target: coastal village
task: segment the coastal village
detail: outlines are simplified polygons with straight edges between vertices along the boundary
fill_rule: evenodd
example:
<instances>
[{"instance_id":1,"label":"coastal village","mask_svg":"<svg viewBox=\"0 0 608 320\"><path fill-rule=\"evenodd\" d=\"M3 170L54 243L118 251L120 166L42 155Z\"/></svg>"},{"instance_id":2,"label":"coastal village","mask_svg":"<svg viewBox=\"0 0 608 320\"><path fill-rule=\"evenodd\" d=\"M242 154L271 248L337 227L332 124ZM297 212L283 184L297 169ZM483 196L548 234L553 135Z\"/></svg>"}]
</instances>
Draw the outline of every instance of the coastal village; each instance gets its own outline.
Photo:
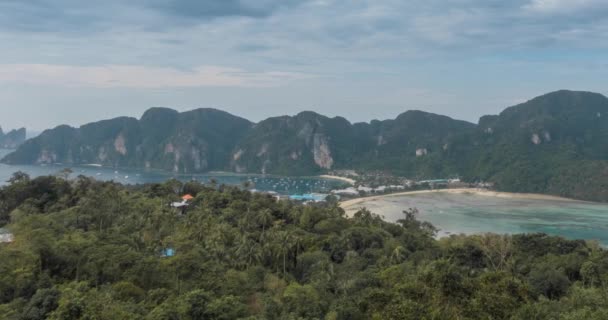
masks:
<instances>
[{"instance_id":1,"label":"coastal village","mask_svg":"<svg viewBox=\"0 0 608 320\"><path fill-rule=\"evenodd\" d=\"M349 187L337 188L332 189L325 193L319 192L313 192L300 194L282 195L274 191L260 191L253 188L252 192L263 192L272 195L278 200L289 200L302 202L305 204L320 203L325 202L331 199L335 201L347 200L362 197L412 191L446 189L474 188L481 189L491 189L494 184L487 182L474 182L476 183L463 182L460 178L415 180L377 172L367 173L358 173L353 170L339 170L327 175L322 175L321 178L341 180Z\"/></svg>"},{"instance_id":2,"label":"coastal village","mask_svg":"<svg viewBox=\"0 0 608 320\"><path fill-rule=\"evenodd\" d=\"M338 180L343 182L340 188L331 188L322 192L312 192L297 194L286 194L271 190L261 190L255 189L255 180L249 180L243 185L253 193L262 193L272 196L278 201L294 201L308 205L349 200L364 197L413 191L468 188L491 189L493 184L485 182L470 183L462 181L458 178L422 180L414 180L382 173L358 173L352 170L340 170L319 177L328 180ZM185 194L181 196L181 201L176 201L168 204L181 215L185 215L194 198L191 194ZM8 243L13 242L15 236L6 229L0 228L0 243ZM168 257L173 256L174 252L170 248L162 255Z\"/></svg>"}]
</instances>

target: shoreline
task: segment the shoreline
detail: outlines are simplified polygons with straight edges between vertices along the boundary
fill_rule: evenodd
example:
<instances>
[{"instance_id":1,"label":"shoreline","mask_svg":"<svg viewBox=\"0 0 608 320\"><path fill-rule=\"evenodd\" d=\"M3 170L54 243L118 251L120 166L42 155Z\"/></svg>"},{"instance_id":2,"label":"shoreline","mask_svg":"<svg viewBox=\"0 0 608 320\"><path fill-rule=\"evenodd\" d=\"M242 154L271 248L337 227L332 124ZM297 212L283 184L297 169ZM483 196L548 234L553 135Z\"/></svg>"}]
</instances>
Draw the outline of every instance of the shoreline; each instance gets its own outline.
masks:
<instances>
[{"instance_id":1,"label":"shoreline","mask_svg":"<svg viewBox=\"0 0 608 320\"><path fill-rule=\"evenodd\" d=\"M549 195L526 193L517 193L501 192L484 189L474 188L458 188L456 189L446 189L426 190L410 191L388 194L364 197L347 200L340 203L340 207L345 210L364 202L374 201L391 197L397 197L415 195L419 194L438 193L461 194L465 194L511 199L545 200L569 202L589 203L585 201Z\"/></svg>"},{"instance_id":2,"label":"shoreline","mask_svg":"<svg viewBox=\"0 0 608 320\"><path fill-rule=\"evenodd\" d=\"M355 185L356 183L357 182L353 179L348 178L344 177L329 175L320 175L318 176L319 178L328 179L337 180L349 183L351 185Z\"/></svg>"}]
</instances>

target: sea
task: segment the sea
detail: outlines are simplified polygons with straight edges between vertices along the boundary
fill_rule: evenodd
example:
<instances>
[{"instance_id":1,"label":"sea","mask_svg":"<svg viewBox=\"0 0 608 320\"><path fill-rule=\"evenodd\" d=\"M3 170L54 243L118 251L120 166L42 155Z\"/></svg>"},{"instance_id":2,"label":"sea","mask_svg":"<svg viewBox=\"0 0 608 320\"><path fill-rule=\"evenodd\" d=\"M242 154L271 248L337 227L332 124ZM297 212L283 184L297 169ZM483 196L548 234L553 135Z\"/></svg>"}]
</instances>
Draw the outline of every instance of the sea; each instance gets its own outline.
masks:
<instances>
[{"instance_id":1,"label":"sea","mask_svg":"<svg viewBox=\"0 0 608 320\"><path fill-rule=\"evenodd\" d=\"M339 189L348 186L344 181L315 177L290 177L270 175L261 175L226 173L221 172L200 174L177 174L165 171L130 168L113 168L93 166L49 165L12 165L0 164L0 185L6 184L14 172L21 171L35 177L49 175L55 175L67 168L72 170L71 178L82 175L105 181L113 181L125 184L132 184L159 183L174 178L184 182L191 181L198 181L204 183L209 183L213 180L219 184L232 185L242 185L247 181L252 188L261 191L273 191L283 195L299 195L311 193L327 193L334 189ZM13 150L0 149L0 159Z\"/></svg>"},{"instance_id":2,"label":"sea","mask_svg":"<svg viewBox=\"0 0 608 320\"><path fill-rule=\"evenodd\" d=\"M488 232L502 234L531 233L543 233L561 236L570 239L598 240L602 246L608 246L608 204L603 204L577 201L545 200L514 198L501 198L489 196L469 194L433 193L394 196L362 202L347 209L347 213L352 213L362 207L382 216L388 221L394 222L404 217L403 211L415 207L418 211L418 219L432 223L439 230L438 237L443 237L455 234L479 234Z\"/></svg>"},{"instance_id":3,"label":"sea","mask_svg":"<svg viewBox=\"0 0 608 320\"><path fill-rule=\"evenodd\" d=\"M597 240L604 246L608 246L608 205L594 203L571 201L522 199L518 198L501 198L468 194L430 193L404 196L387 197L362 203L346 211L351 213L364 206L388 221L395 222L403 217L403 210L410 208L418 208L420 220L427 221L439 228L438 237L456 234L476 234L489 232L502 234L531 233L541 232L573 239ZM299 195L309 193L326 193L331 190L347 187L343 181L314 177L291 177L260 175L249 175L226 173L214 173L187 175L178 175L169 172L122 168L111 168L88 166L71 166L72 177L79 175L93 177L99 180L111 180L125 184L159 183L174 178L184 181L196 180L207 184L213 179L220 184L233 185L241 185L245 182L251 183L253 188L262 191L273 191L285 195ZM8 165L0 164L0 185L5 183L15 171L23 171L33 177L56 174L67 167L62 165L39 166L31 165ZM0 149L0 158L11 151Z\"/></svg>"}]
</instances>

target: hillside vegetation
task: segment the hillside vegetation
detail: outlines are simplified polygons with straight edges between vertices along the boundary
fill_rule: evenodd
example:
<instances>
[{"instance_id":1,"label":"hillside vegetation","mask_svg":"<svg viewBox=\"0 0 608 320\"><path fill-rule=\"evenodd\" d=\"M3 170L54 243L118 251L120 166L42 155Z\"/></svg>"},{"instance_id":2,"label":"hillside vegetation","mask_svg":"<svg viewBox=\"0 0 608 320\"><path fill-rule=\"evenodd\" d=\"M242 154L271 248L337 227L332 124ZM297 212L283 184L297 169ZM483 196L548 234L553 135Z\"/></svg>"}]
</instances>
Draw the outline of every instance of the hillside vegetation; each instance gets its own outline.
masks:
<instances>
[{"instance_id":1,"label":"hillside vegetation","mask_svg":"<svg viewBox=\"0 0 608 320\"><path fill-rule=\"evenodd\" d=\"M608 201L608 98L596 93L567 91L559 91L538 97L519 105L508 108L498 115L482 117L477 125L422 111L407 111L395 119L352 124L342 117L329 118L312 112L303 112L294 116L273 117L256 124L224 112L212 109L202 109L181 113L173 110L155 108L146 112L141 119L120 118L93 123L77 128L63 126L47 131L22 145L17 151L5 157L2 162L13 164L81 164L96 163L108 166L153 168L188 173L222 170L244 173L262 173L288 175L313 175L337 169L382 172L404 176L413 179L430 179L458 177L470 182L482 181L491 182L501 191L546 193L585 200Z\"/></svg>"},{"instance_id":2,"label":"hillside vegetation","mask_svg":"<svg viewBox=\"0 0 608 320\"><path fill-rule=\"evenodd\" d=\"M348 220L338 205L304 206L231 187L169 181L163 184L129 187L82 177L69 181L56 177L31 178L17 173L6 187L0 188L0 217L15 237L14 242L0 244L0 314L3 319L98 319L179 319L183 320L208 319L417 319L608 319L608 253L595 244L552 237L543 234L456 236L438 241L433 238L435 228L417 220L415 211L407 211L397 225L388 223L364 209ZM186 192L196 197L184 216L167 205Z\"/></svg>"}]
</instances>

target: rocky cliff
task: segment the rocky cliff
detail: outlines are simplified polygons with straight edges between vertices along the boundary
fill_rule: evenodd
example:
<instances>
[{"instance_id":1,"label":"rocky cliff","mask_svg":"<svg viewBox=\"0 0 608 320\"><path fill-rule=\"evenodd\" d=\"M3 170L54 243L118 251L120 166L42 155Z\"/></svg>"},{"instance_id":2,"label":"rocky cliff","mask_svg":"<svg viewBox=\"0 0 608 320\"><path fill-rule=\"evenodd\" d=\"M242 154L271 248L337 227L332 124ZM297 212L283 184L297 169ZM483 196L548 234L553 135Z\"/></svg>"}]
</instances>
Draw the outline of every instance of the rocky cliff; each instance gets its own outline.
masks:
<instances>
[{"instance_id":1,"label":"rocky cliff","mask_svg":"<svg viewBox=\"0 0 608 320\"><path fill-rule=\"evenodd\" d=\"M0 127L0 148L12 149L16 148L23 143L26 139L26 129L22 128L14 130L9 131L8 133L4 133Z\"/></svg>"},{"instance_id":2,"label":"rocky cliff","mask_svg":"<svg viewBox=\"0 0 608 320\"><path fill-rule=\"evenodd\" d=\"M484 116L475 124L421 111L407 111L394 119L353 124L341 117L330 118L313 112L303 112L296 115L269 118L256 124L219 110L201 109L180 113L170 109L158 108L150 109L139 119L124 117L88 124L78 128L62 126L49 130L21 145L16 152L8 155L3 162L18 164L54 163L77 164L96 163L109 166L153 168L185 173L227 170L238 172L295 175L310 175L336 169L380 170L415 178L434 178L458 176L470 181L492 181L502 190L525 192L542 192L588 199L608 199L608 98L596 93L567 91L563 90L547 94L506 109L498 115Z\"/></svg>"},{"instance_id":3,"label":"rocky cliff","mask_svg":"<svg viewBox=\"0 0 608 320\"><path fill-rule=\"evenodd\" d=\"M149 110L139 119L124 117L87 124L79 128L64 126L45 131L37 137L27 141L16 151L2 160L10 164L48 164L53 163L76 164L97 164L116 167L141 167L175 171L183 173L200 172L212 170L229 169L229 158L233 147L251 127L251 123L246 120L215 109L199 109L182 113L170 109L154 108Z\"/></svg>"}]
</instances>

